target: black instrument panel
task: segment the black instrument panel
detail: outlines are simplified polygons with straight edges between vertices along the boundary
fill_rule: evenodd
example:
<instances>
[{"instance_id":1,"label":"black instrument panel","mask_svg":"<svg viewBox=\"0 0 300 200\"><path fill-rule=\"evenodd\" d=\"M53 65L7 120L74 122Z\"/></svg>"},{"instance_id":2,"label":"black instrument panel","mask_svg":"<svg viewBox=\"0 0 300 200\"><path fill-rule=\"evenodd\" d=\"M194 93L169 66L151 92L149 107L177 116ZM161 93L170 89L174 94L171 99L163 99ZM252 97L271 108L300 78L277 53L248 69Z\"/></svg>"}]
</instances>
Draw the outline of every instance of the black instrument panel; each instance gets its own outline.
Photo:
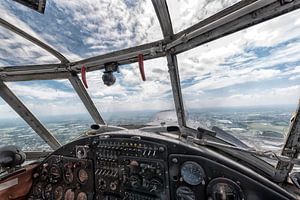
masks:
<instances>
[{"instance_id":1,"label":"black instrument panel","mask_svg":"<svg viewBox=\"0 0 300 200\"><path fill-rule=\"evenodd\" d=\"M194 200L211 199L231 199L235 200L246 199L291 199L284 190L260 176L244 168L237 163L209 149L198 147L159 135L139 134L120 134L112 133L98 136L89 137L78 140L61 147L42 162L34 174L34 182L28 198L33 199L78 200L93 199L97 200L104 199L139 199L143 200L162 199Z\"/></svg>"},{"instance_id":2,"label":"black instrument panel","mask_svg":"<svg viewBox=\"0 0 300 200\"><path fill-rule=\"evenodd\" d=\"M29 199L51 199L60 200L64 199L68 200L75 199L79 200L92 199L94 191L94 185L93 170L94 168L92 160L86 159L80 159L71 157L55 155L51 155L51 156L47 158L45 162L38 167L37 171L34 175L34 183Z\"/></svg>"}]
</instances>

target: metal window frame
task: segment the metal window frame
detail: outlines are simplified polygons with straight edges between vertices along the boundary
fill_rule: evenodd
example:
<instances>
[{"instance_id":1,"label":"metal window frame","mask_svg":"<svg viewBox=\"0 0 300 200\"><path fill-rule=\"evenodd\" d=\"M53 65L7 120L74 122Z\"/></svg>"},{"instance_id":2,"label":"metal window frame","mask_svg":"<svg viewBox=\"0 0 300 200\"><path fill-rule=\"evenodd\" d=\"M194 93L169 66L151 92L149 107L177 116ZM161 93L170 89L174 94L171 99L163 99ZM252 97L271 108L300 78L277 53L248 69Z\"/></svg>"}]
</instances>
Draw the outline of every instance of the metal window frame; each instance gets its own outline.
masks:
<instances>
[{"instance_id":1,"label":"metal window frame","mask_svg":"<svg viewBox=\"0 0 300 200\"><path fill-rule=\"evenodd\" d=\"M6 85L4 82L0 81L0 96L6 101L8 105L12 108L18 113L20 117L22 117L39 136L53 149L58 149L61 145L58 141L44 126L31 112L14 94Z\"/></svg>"},{"instance_id":2,"label":"metal window frame","mask_svg":"<svg viewBox=\"0 0 300 200\"><path fill-rule=\"evenodd\" d=\"M80 71L83 63L89 72L103 69L105 63L116 62L120 65L134 63L138 61L137 54L143 54L145 60L161 57L166 57L168 62L168 66L171 79L171 84L179 125L184 128L187 128L185 119L183 102L181 93L180 80L176 55L180 53L233 33L276 17L300 8L300 0L243 0L232 6L223 10L212 16L178 33L174 34L166 0L152 0L152 1L164 38L161 40L130 48L92 57L74 62L70 62L61 54L48 45L33 37L29 34L1 19L0 25L18 34L44 49L60 60L60 64L29 65L20 67L14 66L0 67L0 81L4 82L15 81L62 79L69 79L81 99L87 106L88 111L92 116L96 123L104 122L97 110L91 102L90 98L81 84L80 80L77 75ZM25 112L21 111L19 115L32 126L32 122L24 117ZM23 104L15 98L17 107ZM3 93L2 98L9 98L9 94ZM46 133L38 132L43 138ZM32 114L31 118L35 118Z\"/></svg>"}]
</instances>

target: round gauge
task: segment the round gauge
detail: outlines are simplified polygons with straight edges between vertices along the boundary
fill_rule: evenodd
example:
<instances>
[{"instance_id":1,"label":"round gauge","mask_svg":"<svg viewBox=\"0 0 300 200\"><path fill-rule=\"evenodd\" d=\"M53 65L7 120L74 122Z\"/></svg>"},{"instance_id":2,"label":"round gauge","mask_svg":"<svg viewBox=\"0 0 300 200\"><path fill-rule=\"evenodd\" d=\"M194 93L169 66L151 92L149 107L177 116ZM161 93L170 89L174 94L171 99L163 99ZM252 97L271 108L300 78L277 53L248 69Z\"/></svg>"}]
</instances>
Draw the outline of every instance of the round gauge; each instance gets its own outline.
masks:
<instances>
[{"instance_id":1,"label":"round gauge","mask_svg":"<svg viewBox=\"0 0 300 200\"><path fill-rule=\"evenodd\" d=\"M98 185L99 185L98 188L100 191L104 191L106 187L106 181L105 180L101 178L100 180L99 178Z\"/></svg>"},{"instance_id":2,"label":"round gauge","mask_svg":"<svg viewBox=\"0 0 300 200\"><path fill-rule=\"evenodd\" d=\"M87 194L83 192L80 192L77 197L77 200L87 200L88 198L87 199Z\"/></svg>"},{"instance_id":3,"label":"round gauge","mask_svg":"<svg viewBox=\"0 0 300 200\"><path fill-rule=\"evenodd\" d=\"M57 186L59 187L56 187L53 193L54 195L54 199L57 200L61 200L63 197L63 187L61 186Z\"/></svg>"},{"instance_id":4,"label":"round gauge","mask_svg":"<svg viewBox=\"0 0 300 200\"><path fill-rule=\"evenodd\" d=\"M197 163L192 161L188 161L184 163L183 164L181 167L181 175L184 181L189 184L194 186L198 185L203 181L204 181L205 174L203 168Z\"/></svg>"},{"instance_id":5,"label":"round gauge","mask_svg":"<svg viewBox=\"0 0 300 200\"><path fill-rule=\"evenodd\" d=\"M149 187L150 192L156 192L154 193L160 192L164 189L164 185L161 179L157 178L153 178L150 180Z\"/></svg>"},{"instance_id":6,"label":"round gauge","mask_svg":"<svg viewBox=\"0 0 300 200\"><path fill-rule=\"evenodd\" d=\"M64 178L67 183L72 183L74 179L74 177L73 172L71 168L67 168L65 173Z\"/></svg>"},{"instance_id":7,"label":"round gauge","mask_svg":"<svg viewBox=\"0 0 300 200\"><path fill-rule=\"evenodd\" d=\"M78 178L81 183L83 183L87 182L88 178L89 178L88 175L87 171L84 169L80 169L78 173Z\"/></svg>"},{"instance_id":8,"label":"round gauge","mask_svg":"<svg viewBox=\"0 0 300 200\"><path fill-rule=\"evenodd\" d=\"M47 199L52 199L52 186L53 185L50 184L46 185L46 186L44 190L44 198Z\"/></svg>"},{"instance_id":9,"label":"round gauge","mask_svg":"<svg viewBox=\"0 0 300 200\"><path fill-rule=\"evenodd\" d=\"M177 188L176 193L176 199L179 200L195 200L196 198L194 193L190 188L185 186L180 186L182 187Z\"/></svg>"},{"instance_id":10,"label":"round gauge","mask_svg":"<svg viewBox=\"0 0 300 200\"><path fill-rule=\"evenodd\" d=\"M65 193L64 198L64 200L74 200L75 198L75 194L73 190L72 189L68 189Z\"/></svg>"},{"instance_id":11,"label":"round gauge","mask_svg":"<svg viewBox=\"0 0 300 200\"><path fill-rule=\"evenodd\" d=\"M57 183L61 176L61 171L59 167L60 166L54 165L50 168L50 182Z\"/></svg>"},{"instance_id":12,"label":"round gauge","mask_svg":"<svg viewBox=\"0 0 300 200\"><path fill-rule=\"evenodd\" d=\"M33 192L35 196L36 194L37 197L41 197L42 192L43 190L43 186L41 182L37 183L33 188Z\"/></svg>"},{"instance_id":13,"label":"round gauge","mask_svg":"<svg viewBox=\"0 0 300 200\"><path fill-rule=\"evenodd\" d=\"M139 188L141 186L142 182L142 181L139 176L135 175L133 175L129 177L129 181L131 185L131 187L135 188Z\"/></svg>"},{"instance_id":14,"label":"round gauge","mask_svg":"<svg viewBox=\"0 0 300 200\"><path fill-rule=\"evenodd\" d=\"M41 172L41 177L39 178L43 181L44 181L48 178L48 174L49 174L47 169L45 168L43 168Z\"/></svg>"},{"instance_id":15,"label":"round gauge","mask_svg":"<svg viewBox=\"0 0 300 200\"><path fill-rule=\"evenodd\" d=\"M217 178L215 179L214 179L208 184L207 189L208 196L214 200L228 200L226 199L235 200L243 200L244 198L243 192L242 191L240 187L233 181L229 179L225 178Z\"/></svg>"}]
</instances>

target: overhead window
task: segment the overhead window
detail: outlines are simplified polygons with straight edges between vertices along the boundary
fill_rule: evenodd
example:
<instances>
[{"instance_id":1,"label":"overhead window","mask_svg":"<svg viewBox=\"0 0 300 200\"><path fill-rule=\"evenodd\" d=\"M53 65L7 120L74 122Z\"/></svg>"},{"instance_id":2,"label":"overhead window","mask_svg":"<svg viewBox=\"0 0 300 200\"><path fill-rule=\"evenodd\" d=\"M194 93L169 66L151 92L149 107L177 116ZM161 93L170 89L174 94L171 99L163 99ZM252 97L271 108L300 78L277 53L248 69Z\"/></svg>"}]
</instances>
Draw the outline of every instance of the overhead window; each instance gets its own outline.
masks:
<instances>
[{"instance_id":1,"label":"overhead window","mask_svg":"<svg viewBox=\"0 0 300 200\"><path fill-rule=\"evenodd\" d=\"M7 66L16 65L20 67L27 65L38 64L48 64L59 63L59 60L53 56L45 50L30 42L24 38L0 26L0 67ZM1 4L0 7L1 9Z\"/></svg>"},{"instance_id":2,"label":"overhead window","mask_svg":"<svg viewBox=\"0 0 300 200\"><path fill-rule=\"evenodd\" d=\"M241 0L209 0L211 1L203 0L167 0L168 7L170 14L174 31L176 33L177 33L203 20L223 10L224 9L229 7L240 1Z\"/></svg>"},{"instance_id":3,"label":"overhead window","mask_svg":"<svg viewBox=\"0 0 300 200\"><path fill-rule=\"evenodd\" d=\"M76 61L81 59L143 44L158 40L163 38L159 23L154 10L151 0L136 1L120 0L116 0L112 1L108 0L94 1L96 0L79 1L61 0L47 1L46 11L43 15L28 8L16 2L9 0L3 0L0 6L1 11L0 17L6 20L16 26L44 41L67 57L70 61ZM32 53L32 49L28 48L25 53Z\"/></svg>"}]
</instances>

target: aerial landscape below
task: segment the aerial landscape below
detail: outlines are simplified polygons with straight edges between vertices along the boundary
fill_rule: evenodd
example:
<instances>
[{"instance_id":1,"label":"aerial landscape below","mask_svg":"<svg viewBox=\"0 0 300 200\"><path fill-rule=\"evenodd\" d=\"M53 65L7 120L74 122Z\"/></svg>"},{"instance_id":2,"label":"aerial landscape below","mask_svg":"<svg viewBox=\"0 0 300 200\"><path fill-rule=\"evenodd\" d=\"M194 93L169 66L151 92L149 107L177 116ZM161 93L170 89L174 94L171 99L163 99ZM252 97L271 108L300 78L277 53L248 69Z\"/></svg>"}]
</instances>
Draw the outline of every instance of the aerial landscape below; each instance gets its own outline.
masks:
<instances>
[{"instance_id":1,"label":"aerial landscape below","mask_svg":"<svg viewBox=\"0 0 300 200\"><path fill-rule=\"evenodd\" d=\"M205 126L209 128L214 126L218 127L242 140L246 144L259 150L272 150L279 153L284 141L292 114L296 109L292 106L279 107L259 107L237 108L219 108L198 110L194 110L188 114L188 119L187 124L192 127L196 128L200 126ZM1 139L0 144L14 144L21 147L24 150L50 150L50 148L30 127L20 120L1 120L0 125ZM63 145L77 138L90 128L93 123L91 119L86 116L73 116L69 118L65 116L60 117L51 117L42 120L47 128L56 136ZM111 125L118 125L139 124L143 125L152 124L160 125L163 121L168 123L176 118L175 112L167 115L173 115L168 117L164 115L164 120L161 116L164 111L161 112L148 111L144 112L131 112L112 115L107 119L107 123ZM173 121L174 125L177 122Z\"/></svg>"}]
</instances>

